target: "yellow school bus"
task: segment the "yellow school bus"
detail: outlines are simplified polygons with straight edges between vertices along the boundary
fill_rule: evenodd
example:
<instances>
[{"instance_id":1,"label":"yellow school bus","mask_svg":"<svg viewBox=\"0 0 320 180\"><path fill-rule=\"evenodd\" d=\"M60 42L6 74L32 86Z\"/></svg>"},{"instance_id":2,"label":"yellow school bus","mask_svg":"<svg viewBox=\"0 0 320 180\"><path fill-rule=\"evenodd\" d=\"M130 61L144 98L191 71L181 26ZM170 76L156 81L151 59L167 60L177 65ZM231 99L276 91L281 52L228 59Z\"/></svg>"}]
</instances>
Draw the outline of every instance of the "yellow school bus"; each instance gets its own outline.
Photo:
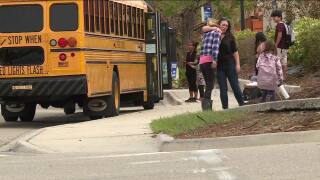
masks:
<instances>
[{"instance_id":1,"label":"yellow school bus","mask_svg":"<svg viewBox=\"0 0 320 180\"><path fill-rule=\"evenodd\" d=\"M0 0L0 98L2 115L6 121L33 121L37 105L47 108L51 106L60 108L64 108L66 114L74 113L76 104L83 108L84 114L93 119L119 115L120 99L134 101L136 105L141 105L146 109L153 109L155 100L148 91L148 83L152 84L152 78L148 80L148 72L146 50L146 16L148 8L144 1L135 0L23 0ZM159 73L161 71L154 63L150 69ZM149 31L152 25L152 19L149 23Z\"/></svg>"}]
</instances>

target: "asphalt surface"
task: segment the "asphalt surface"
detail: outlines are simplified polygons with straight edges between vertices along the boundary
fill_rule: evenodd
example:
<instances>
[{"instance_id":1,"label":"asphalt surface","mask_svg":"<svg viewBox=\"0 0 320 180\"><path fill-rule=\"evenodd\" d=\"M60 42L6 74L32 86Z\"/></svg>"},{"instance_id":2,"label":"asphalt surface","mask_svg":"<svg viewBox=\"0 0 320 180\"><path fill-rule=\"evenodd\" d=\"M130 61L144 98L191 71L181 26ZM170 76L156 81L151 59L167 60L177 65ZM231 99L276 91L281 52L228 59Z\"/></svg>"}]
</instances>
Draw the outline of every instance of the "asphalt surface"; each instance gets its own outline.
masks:
<instances>
[{"instance_id":1,"label":"asphalt surface","mask_svg":"<svg viewBox=\"0 0 320 180\"><path fill-rule=\"evenodd\" d=\"M49 154L37 155L15 154L0 154L0 180L26 180L30 179L34 180L55 179L82 180L100 180L112 179L121 180L164 180L185 180L189 179L202 180L282 180L316 180L320 179L320 145L316 143L306 144L299 144L268 146L218 150L218 149L199 151L160 153L130 154L124 155L114 155L110 156L101 154Z\"/></svg>"}]
</instances>

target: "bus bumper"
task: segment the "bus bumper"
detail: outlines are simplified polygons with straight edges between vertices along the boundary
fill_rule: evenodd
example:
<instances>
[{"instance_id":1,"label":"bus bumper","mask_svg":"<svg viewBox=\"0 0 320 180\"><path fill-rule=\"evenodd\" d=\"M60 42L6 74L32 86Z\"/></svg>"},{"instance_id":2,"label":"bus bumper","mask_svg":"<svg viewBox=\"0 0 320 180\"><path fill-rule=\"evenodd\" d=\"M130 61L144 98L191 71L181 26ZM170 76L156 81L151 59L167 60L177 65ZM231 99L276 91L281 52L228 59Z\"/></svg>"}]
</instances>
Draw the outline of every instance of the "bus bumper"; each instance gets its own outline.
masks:
<instances>
[{"instance_id":1,"label":"bus bumper","mask_svg":"<svg viewBox=\"0 0 320 180\"><path fill-rule=\"evenodd\" d=\"M0 95L1 99L9 98L26 97L55 97L68 96L83 95L87 94L87 81L86 76L82 75L77 76L67 76L51 77L29 78L22 78L0 79Z\"/></svg>"}]
</instances>

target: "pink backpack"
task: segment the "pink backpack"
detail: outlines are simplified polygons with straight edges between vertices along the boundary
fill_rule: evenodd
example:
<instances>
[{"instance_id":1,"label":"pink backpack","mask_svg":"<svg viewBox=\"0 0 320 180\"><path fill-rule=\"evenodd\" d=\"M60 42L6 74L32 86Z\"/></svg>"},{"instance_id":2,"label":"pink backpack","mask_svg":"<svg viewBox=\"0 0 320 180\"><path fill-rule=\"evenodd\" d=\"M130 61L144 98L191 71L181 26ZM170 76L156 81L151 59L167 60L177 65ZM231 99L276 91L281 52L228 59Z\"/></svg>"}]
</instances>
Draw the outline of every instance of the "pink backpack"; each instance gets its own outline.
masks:
<instances>
[{"instance_id":1,"label":"pink backpack","mask_svg":"<svg viewBox=\"0 0 320 180\"><path fill-rule=\"evenodd\" d=\"M270 53L261 53L258 59L257 65L258 71L257 83L259 88L265 90L276 90L279 80L280 79L282 79L282 72L281 65L280 61L278 57Z\"/></svg>"}]
</instances>

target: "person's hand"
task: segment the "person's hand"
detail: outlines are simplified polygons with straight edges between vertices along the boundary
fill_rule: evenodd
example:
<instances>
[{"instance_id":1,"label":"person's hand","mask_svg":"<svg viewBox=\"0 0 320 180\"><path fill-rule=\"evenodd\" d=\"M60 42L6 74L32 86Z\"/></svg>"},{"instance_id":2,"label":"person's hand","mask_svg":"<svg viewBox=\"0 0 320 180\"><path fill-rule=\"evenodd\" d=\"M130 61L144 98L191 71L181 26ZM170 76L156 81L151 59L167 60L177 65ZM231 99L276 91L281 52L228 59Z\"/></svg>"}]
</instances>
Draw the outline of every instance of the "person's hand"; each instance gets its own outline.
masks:
<instances>
[{"instance_id":1,"label":"person's hand","mask_svg":"<svg viewBox=\"0 0 320 180\"><path fill-rule=\"evenodd\" d=\"M219 31L217 32L222 33L222 30L220 28L216 27L216 31Z\"/></svg>"},{"instance_id":2,"label":"person's hand","mask_svg":"<svg viewBox=\"0 0 320 180\"><path fill-rule=\"evenodd\" d=\"M239 74L241 70L241 69L240 65L236 65L236 70L237 74Z\"/></svg>"},{"instance_id":3,"label":"person's hand","mask_svg":"<svg viewBox=\"0 0 320 180\"><path fill-rule=\"evenodd\" d=\"M280 86L284 84L284 83L283 79L280 79L279 81L279 85L277 86Z\"/></svg>"},{"instance_id":4,"label":"person's hand","mask_svg":"<svg viewBox=\"0 0 320 180\"><path fill-rule=\"evenodd\" d=\"M212 70L213 69L216 69L217 67L217 62L215 61L213 61L211 65Z\"/></svg>"}]
</instances>

